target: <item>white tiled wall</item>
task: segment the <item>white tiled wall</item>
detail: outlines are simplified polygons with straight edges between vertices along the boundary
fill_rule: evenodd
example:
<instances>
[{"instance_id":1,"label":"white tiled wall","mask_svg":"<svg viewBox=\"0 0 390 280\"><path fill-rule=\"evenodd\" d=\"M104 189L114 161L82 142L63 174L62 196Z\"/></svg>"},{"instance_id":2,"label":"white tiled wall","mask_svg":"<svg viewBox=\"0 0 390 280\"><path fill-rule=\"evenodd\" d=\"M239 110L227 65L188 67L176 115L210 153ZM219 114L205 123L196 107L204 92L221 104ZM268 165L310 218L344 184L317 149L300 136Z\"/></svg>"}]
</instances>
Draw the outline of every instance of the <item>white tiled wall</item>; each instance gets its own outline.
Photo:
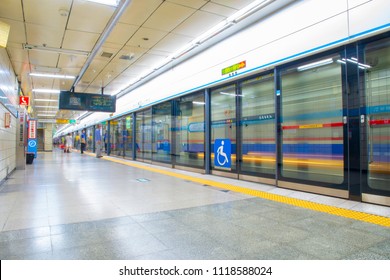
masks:
<instances>
[{"instance_id":1,"label":"white tiled wall","mask_svg":"<svg viewBox=\"0 0 390 280\"><path fill-rule=\"evenodd\" d=\"M0 102L0 184L5 179L7 175L15 169L16 165L16 131L17 121L16 117L11 114L11 124L9 128L5 128L5 114L9 112L5 106ZM9 99L2 99L2 103L10 103L16 105L18 95L17 90L17 84L12 67L5 49L0 48L0 88L7 97Z\"/></svg>"},{"instance_id":2,"label":"white tiled wall","mask_svg":"<svg viewBox=\"0 0 390 280\"><path fill-rule=\"evenodd\" d=\"M44 137L44 150L47 151L52 151L53 147L52 143L53 141L53 136L52 138L53 130L53 124L45 124Z\"/></svg>"},{"instance_id":3,"label":"white tiled wall","mask_svg":"<svg viewBox=\"0 0 390 280\"><path fill-rule=\"evenodd\" d=\"M2 105L0 105L0 182L6 177L8 173L9 173L15 169L16 161L16 145L16 118L11 115L11 128L5 128L4 118L6 113L10 112Z\"/></svg>"}]
</instances>

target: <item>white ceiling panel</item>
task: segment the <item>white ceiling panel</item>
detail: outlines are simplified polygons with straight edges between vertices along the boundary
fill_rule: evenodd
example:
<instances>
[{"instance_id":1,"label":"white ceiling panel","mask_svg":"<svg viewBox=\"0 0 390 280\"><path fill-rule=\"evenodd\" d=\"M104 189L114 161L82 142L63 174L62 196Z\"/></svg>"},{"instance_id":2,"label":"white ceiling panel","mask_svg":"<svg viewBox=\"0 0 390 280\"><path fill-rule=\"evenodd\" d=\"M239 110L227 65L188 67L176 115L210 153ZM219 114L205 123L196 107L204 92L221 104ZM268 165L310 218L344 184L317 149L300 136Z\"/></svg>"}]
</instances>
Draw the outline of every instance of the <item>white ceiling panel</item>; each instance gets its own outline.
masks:
<instances>
[{"instance_id":1,"label":"white ceiling panel","mask_svg":"<svg viewBox=\"0 0 390 280\"><path fill-rule=\"evenodd\" d=\"M58 89L66 91L70 89L73 83L73 80L55 79L53 79L53 85L52 83L53 89Z\"/></svg>"},{"instance_id":2,"label":"white ceiling panel","mask_svg":"<svg viewBox=\"0 0 390 280\"><path fill-rule=\"evenodd\" d=\"M107 42L118 44L125 45L127 42L135 33L139 28L139 26L121 23L117 23L113 30L107 39L106 43Z\"/></svg>"},{"instance_id":3,"label":"white ceiling panel","mask_svg":"<svg viewBox=\"0 0 390 280\"><path fill-rule=\"evenodd\" d=\"M90 84L87 88L85 92L88 93L94 93L96 94L101 93L102 87L103 86L100 80L100 79Z\"/></svg>"},{"instance_id":4,"label":"white ceiling panel","mask_svg":"<svg viewBox=\"0 0 390 280\"><path fill-rule=\"evenodd\" d=\"M27 66L24 62L20 61L15 61L12 63L13 69L14 67L15 72L20 73L21 73L29 71L28 68L28 64ZM19 78L21 78L20 76Z\"/></svg>"},{"instance_id":5,"label":"white ceiling panel","mask_svg":"<svg viewBox=\"0 0 390 280\"><path fill-rule=\"evenodd\" d=\"M122 16L119 21L120 22L133 25L141 26L151 15L164 1L162 0L133 0L128 7Z\"/></svg>"},{"instance_id":6,"label":"white ceiling panel","mask_svg":"<svg viewBox=\"0 0 390 280\"><path fill-rule=\"evenodd\" d=\"M184 6L196 9L199 9L207 3L209 1L203 0L168 0L168 2L170 2Z\"/></svg>"},{"instance_id":7,"label":"white ceiling panel","mask_svg":"<svg viewBox=\"0 0 390 280\"><path fill-rule=\"evenodd\" d=\"M253 0L212 0L210 1L220 5L225 6L238 10L243 8L253 2Z\"/></svg>"},{"instance_id":8,"label":"white ceiling panel","mask_svg":"<svg viewBox=\"0 0 390 280\"><path fill-rule=\"evenodd\" d=\"M166 58L166 56L163 56L149 53L144 55L138 60L137 61L137 65L145 66L151 68L155 67L157 64Z\"/></svg>"},{"instance_id":9,"label":"white ceiling panel","mask_svg":"<svg viewBox=\"0 0 390 280\"><path fill-rule=\"evenodd\" d=\"M79 31L67 30L65 33L64 39L63 43L62 48L76 50L89 51L93 48L100 35L96 33L80 32Z\"/></svg>"},{"instance_id":10,"label":"white ceiling panel","mask_svg":"<svg viewBox=\"0 0 390 280\"><path fill-rule=\"evenodd\" d=\"M87 58L88 57L76 55L69 55L61 54L60 57L58 64L58 67L64 70L62 74L74 75L78 75L79 72L81 67L83 67L84 64ZM66 70L64 69L68 69L71 71Z\"/></svg>"},{"instance_id":11,"label":"white ceiling panel","mask_svg":"<svg viewBox=\"0 0 390 280\"><path fill-rule=\"evenodd\" d=\"M128 85L128 81L126 82L120 82L119 80L115 79L115 81L114 81L107 86L104 90L104 94L106 94L110 95L114 94L118 92L122 89L126 87Z\"/></svg>"},{"instance_id":12,"label":"white ceiling panel","mask_svg":"<svg viewBox=\"0 0 390 280\"><path fill-rule=\"evenodd\" d=\"M195 38L193 37L187 37L187 36L172 34L172 33L168 35L155 46L154 49L166 52L170 52L172 53L178 50L178 46L182 46L190 42Z\"/></svg>"},{"instance_id":13,"label":"white ceiling panel","mask_svg":"<svg viewBox=\"0 0 390 280\"><path fill-rule=\"evenodd\" d=\"M137 46L143 48L147 48L147 49L151 48L155 45L169 33L164 31L149 28L141 27L127 43L128 46Z\"/></svg>"},{"instance_id":14,"label":"white ceiling panel","mask_svg":"<svg viewBox=\"0 0 390 280\"><path fill-rule=\"evenodd\" d=\"M142 66L136 63L131 67L124 71L122 75L126 76L127 77L138 77L143 73L149 69L148 67Z\"/></svg>"},{"instance_id":15,"label":"white ceiling panel","mask_svg":"<svg viewBox=\"0 0 390 280\"><path fill-rule=\"evenodd\" d=\"M0 18L0 21L8 24L11 26L8 38L8 42L20 43L21 44L26 42L26 38L25 34L26 34L25 30L25 26L23 22L19 21L11 20L4 18Z\"/></svg>"},{"instance_id":16,"label":"white ceiling panel","mask_svg":"<svg viewBox=\"0 0 390 280\"><path fill-rule=\"evenodd\" d=\"M59 54L53 53L46 53L41 51L33 50L28 50L28 53L31 67L36 66L55 67L57 66L57 63L59 58Z\"/></svg>"},{"instance_id":17,"label":"white ceiling panel","mask_svg":"<svg viewBox=\"0 0 390 280\"><path fill-rule=\"evenodd\" d=\"M28 54L26 50L22 49L21 45L18 44L17 46L13 47L8 44L8 53L11 58L12 56L12 61L15 63L25 63L25 61L28 61Z\"/></svg>"},{"instance_id":18,"label":"white ceiling panel","mask_svg":"<svg viewBox=\"0 0 390 280\"><path fill-rule=\"evenodd\" d=\"M200 9L207 12L216 14L222 16L226 17L226 18L238 11L238 10L228 7L224 5L220 5L215 3L209 2L204 6Z\"/></svg>"},{"instance_id":19,"label":"white ceiling panel","mask_svg":"<svg viewBox=\"0 0 390 280\"><path fill-rule=\"evenodd\" d=\"M45 26L58 27L62 29L65 27L67 20L67 16L60 16L60 9L65 9L69 11L71 6L72 0L55 0L57 1L47 0L44 1L40 0L23 0L24 9L25 13L24 14L26 22L40 25Z\"/></svg>"},{"instance_id":20,"label":"white ceiling panel","mask_svg":"<svg viewBox=\"0 0 390 280\"><path fill-rule=\"evenodd\" d=\"M43 46L46 45L49 47L59 48L61 45L63 37L63 30L57 27L47 26L42 27L42 26L35 24L28 23L26 24L27 36L27 42L28 44L39 45Z\"/></svg>"},{"instance_id":21,"label":"white ceiling panel","mask_svg":"<svg viewBox=\"0 0 390 280\"><path fill-rule=\"evenodd\" d=\"M72 8L72 12L69 17L69 20L67 28L71 30L100 33L104 30L105 26L115 10L115 8L107 5L95 4L91 2L82 0L75 0Z\"/></svg>"},{"instance_id":22,"label":"white ceiling panel","mask_svg":"<svg viewBox=\"0 0 390 280\"><path fill-rule=\"evenodd\" d=\"M212 13L202 11L198 11L192 15L186 20L176 28L173 31L173 33L194 37L198 37L209 29L210 29L210 26L215 26L226 18Z\"/></svg>"},{"instance_id":23,"label":"white ceiling panel","mask_svg":"<svg viewBox=\"0 0 390 280\"><path fill-rule=\"evenodd\" d=\"M197 10L168 2L164 2L152 16L145 22L144 26L150 28L165 31L171 31L193 14Z\"/></svg>"},{"instance_id":24,"label":"white ceiling panel","mask_svg":"<svg viewBox=\"0 0 390 280\"><path fill-rule=\"evenodd\" d=\"M0 3L0 18L17 20L18 21L23 21L23 11L21 3L21 1L9 0L1 0Z\"/></svg>"}]
</instances>

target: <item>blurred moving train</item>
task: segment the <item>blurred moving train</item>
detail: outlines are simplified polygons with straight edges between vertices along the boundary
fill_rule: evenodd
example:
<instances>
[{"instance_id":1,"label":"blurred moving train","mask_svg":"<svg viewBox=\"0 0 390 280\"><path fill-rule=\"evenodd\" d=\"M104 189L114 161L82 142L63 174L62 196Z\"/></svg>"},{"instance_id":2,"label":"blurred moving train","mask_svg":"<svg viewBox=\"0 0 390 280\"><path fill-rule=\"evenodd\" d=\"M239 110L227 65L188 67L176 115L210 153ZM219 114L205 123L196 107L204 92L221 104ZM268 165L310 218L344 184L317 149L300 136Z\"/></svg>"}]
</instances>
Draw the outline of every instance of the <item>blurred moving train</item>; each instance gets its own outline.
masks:
<instances>
[{"instance_id":1,"label":"blurred moving train","mask_svg":"<svg viewBox=\"0 0 390 280\"><path fill-rule=\"evenodd\" d=\"M106 152L111 155L182 169L275 185L281 187L386 205L390 205L390 22L388 15L389 2L380 0L359 3L355 2L345 6L345 1L318 1L325 5L323 10L316 8L313 17L303 18L287 27L274 24L287 17L297 19L296 14L306 5L312 7L314 1L298 1L280 13L276 13L210 49L191 58L180 67L180 71L174 70L163 74L132 93L132 97L163 92L168 94L136 107L132 106L104 119L87 118L79 124L64 131L64 135L70 131L77 135L84 127L87 131L89 150L94 151L93 137L96 123L103 124L102 133L106 140ZM220 166L215 162L216 142L221 140L229 141L229 167ZM237 49L231 53L224 50L234 42ZM131 104L130 97L124 97L122 105ZM323 14L323 20L313 23L315 19ZM246 40L254 45L241 44ZM362 21L362 15L371 20ZM349 28L343 28L346 21ZM280 34L276 40L273 34Z\"/></svg>"}]
</instances>

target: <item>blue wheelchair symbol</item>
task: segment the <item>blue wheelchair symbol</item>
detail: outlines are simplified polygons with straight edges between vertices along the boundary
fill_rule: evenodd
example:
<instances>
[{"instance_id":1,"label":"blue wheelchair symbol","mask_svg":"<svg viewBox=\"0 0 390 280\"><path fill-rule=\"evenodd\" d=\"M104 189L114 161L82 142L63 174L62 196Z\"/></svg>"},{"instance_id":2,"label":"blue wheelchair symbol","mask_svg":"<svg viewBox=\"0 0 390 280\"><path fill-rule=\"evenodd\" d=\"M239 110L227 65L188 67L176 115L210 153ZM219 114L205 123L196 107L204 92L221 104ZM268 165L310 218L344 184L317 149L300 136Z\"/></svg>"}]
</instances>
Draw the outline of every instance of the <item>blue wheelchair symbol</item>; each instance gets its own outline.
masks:
<instances>
[{"instance_id":1,"label":"blue wheelchair symbol","mask_svg":"<svg viewBox=\"0 0 390 280\"><path fill-rule=\"evenodd\" d=\"M231 143L230 139L216 139L214 145L214 163L215 167L227 168L231 168Z\"/></svg>"}]
</instances>

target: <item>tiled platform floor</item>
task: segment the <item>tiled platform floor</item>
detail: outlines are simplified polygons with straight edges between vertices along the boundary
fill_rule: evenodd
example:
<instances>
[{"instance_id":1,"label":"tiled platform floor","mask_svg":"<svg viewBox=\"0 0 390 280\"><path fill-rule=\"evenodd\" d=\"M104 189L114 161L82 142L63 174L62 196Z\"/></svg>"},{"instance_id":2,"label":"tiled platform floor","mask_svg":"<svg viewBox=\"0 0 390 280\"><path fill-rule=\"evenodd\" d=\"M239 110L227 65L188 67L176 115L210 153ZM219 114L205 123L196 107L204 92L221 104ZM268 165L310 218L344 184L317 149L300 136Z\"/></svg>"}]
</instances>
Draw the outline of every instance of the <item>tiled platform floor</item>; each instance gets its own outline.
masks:
<instances>
[{"instance_id":1,"label":"tiled platform floor","mask_svg":"<svg viewBox=\"0 0 390 280\"><path fill-rule=\"evenodd\" d=\"M25 170L16 170L0 187L0 259L146 259L274 259L390 259L390 228L309 210L229 191L219 189L125 165L76 153L64 154L57 150L52 153L40 153L32 165L27 165ZM237 185L262 189L267 191L372 213L390 217L390 208L274 188L252 183L205 175L186 173L192 176L202 176L212 180L232 182Z\"/></svg>"}]
</instances>

